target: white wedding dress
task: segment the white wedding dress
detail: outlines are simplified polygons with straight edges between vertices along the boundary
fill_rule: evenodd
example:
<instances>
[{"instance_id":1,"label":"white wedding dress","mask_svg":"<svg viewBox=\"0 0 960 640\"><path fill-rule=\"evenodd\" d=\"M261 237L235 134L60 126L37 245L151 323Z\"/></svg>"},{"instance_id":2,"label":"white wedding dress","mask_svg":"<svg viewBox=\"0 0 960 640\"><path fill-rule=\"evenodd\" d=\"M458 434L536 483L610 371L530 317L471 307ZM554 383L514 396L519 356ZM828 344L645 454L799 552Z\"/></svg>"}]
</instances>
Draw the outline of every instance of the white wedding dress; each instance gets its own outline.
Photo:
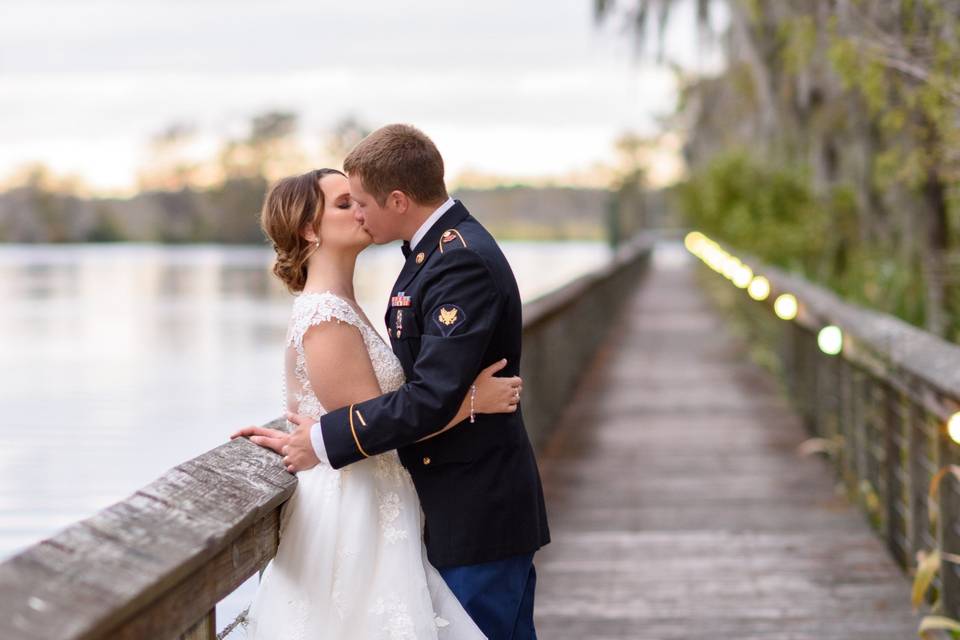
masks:
<instances>
[{"instance_id":1,"label":"white wedding dress","mask_svg":"<svg viewBox=\"0 0 960 640\"><path fill-rule=\"evenodd\" d=\"M336 470L324 463L297 474L298 482L293 496L281 507L279 545L275 557L267 564L249 611L246 634L251 640L390 639L472 640L485 638L427 559L422 537L422 513L411 478L394 450ZM322 322L345 322L359 328L381 389L385 393L398 389L405 381L400 362L381 338L345 299L326 292L302 294L295 299L287 336L285 383L286 409L318 420L325 412L312 390L306 371L303 338L309 327Z\"/></svg>"}]
</instances>

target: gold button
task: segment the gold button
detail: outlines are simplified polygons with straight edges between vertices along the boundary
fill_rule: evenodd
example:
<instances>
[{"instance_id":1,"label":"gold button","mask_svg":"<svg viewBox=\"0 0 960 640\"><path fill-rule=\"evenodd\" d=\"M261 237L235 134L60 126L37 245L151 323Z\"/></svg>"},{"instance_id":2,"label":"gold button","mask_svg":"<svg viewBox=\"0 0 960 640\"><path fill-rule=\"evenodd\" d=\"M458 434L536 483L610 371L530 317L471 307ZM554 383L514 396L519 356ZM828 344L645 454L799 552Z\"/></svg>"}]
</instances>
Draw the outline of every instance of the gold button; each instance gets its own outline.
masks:
<instances>
[{"instance_id":1,"label":"gold button","mask_svg":"<svg viewBox=\"0 0 960 640\"><path fill-rule=\"evenodd\" d=\"M421 252L416 255L416 262L417 264L421 264L424 262L425 258L425 253Z\"/></svg>"},{"instance_id":2,"label":"gold button","mask_svg":"<svg viewBox=\"0 0 960 640\"><path fill-rule=\"evenodd\" d=\"M431 461L430 457L424 457L423 459L423 463L424 465L428 465L432 462Z\"/></svg>"}]
</instances>

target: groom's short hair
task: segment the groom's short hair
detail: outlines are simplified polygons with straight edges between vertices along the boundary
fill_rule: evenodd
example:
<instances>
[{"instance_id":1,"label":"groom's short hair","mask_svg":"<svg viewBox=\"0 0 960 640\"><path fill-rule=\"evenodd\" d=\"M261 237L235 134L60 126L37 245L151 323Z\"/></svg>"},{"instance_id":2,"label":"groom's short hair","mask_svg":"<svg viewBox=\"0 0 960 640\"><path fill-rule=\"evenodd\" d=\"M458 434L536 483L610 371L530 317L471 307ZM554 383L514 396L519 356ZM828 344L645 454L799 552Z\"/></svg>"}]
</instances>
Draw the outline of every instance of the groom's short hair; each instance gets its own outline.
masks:
<instances>
[{"instance_id":1,"label":"groom's short hair","mask_svg":"<svg viewBox=\"0 0 960 640\"><path fill-rule=\"evenodd\" d=\"M408 197L421 204L429 204L439 202L447 198L444 176L443 159L433 142L417 128L404 124L391 124L378 129L366 137L353 148L344 160L344 170L349 174L359 174L364 190L373 196L382 207L387 197L394 190L403 191Z\"/></svg>"}]
</instances>

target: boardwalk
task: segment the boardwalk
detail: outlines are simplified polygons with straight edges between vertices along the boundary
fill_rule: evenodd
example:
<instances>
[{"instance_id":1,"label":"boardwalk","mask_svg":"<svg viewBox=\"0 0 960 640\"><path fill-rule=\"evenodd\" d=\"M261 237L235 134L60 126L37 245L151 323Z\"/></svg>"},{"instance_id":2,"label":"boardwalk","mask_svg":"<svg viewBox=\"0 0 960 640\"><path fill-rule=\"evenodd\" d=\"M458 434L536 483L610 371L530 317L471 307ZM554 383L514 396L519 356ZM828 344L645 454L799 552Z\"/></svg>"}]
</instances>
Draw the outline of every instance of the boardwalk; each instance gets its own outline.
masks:
<instances>
[{"instance_id":1,"label":"boardwalk","mask_svg":"<svg viewBox=\"0 0 960 640\"><path fill-rule=\"evenodd\" d=\"M673 250L660 252L647 279L627 308L627 315L592 367L561 427L541 456L554 542L537 555L539 575L537 610L539 635L545 639L630 639L901 640L916 638L917 617L909 610L909 584L857 509L834 491L832 469L820 459L796 457L795 448L807 435L778 393L773 379L751 363L695 283L693 262L677 262Z\"/></svg>"}]
</instances>

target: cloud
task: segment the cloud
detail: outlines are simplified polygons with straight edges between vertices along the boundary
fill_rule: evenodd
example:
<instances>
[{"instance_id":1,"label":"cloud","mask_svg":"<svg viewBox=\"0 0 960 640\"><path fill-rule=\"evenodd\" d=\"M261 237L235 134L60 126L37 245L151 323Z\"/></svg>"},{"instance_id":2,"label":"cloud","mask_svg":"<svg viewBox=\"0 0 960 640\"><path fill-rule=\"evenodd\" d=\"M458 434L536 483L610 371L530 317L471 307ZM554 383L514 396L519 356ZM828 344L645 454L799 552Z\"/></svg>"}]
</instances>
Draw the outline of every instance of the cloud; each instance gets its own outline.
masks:
<instances>
[{"instance_id":1,"label":"cloud","mask_svg":"<svg viewBox=\"0 0 960 640\"><path fill-rule=\"evenodd\" d=\"M451 174L466 166L483 171L505 168L528 175L571 170L604 158L617 132L628 128L651 129L653 115L671 109L674 81L664 71L631 64L626 42L594 28L587 0L512 2L497 0L485 3L433 0L406 5L390 2L327 3L282 1L51 2L14 0L0 29L0 137L6 146L0 154L0 174L25 161L40 160L60 169L79 172L101 187L130 185L147 138L173 120L192 120L205 135L223 136L241 131L252 114L274 107L300 112L305 142L318 144L323 131L347 112L375 125L396 121L409 121L446 140Z\"/></svg>"}]
</instances>

